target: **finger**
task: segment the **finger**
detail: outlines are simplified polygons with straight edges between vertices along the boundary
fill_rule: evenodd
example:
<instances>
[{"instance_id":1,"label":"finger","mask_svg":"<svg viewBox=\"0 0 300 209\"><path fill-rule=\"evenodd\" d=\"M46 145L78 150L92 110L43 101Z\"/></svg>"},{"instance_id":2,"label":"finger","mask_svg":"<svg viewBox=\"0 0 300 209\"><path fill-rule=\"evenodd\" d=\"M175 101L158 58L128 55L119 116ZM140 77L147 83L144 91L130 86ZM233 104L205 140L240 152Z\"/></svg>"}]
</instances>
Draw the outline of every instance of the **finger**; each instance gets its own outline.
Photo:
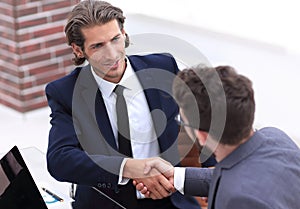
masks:
<instances>
[{"instance_id":1,"label":"finger","mask_svg":"<svg viewBox=\"0 0 300 209\"><path fill-rule=\"evenodd\" d=\"M164 178L160 178L160 181L159 181L162 186L168 193L168 196L170 192L174 192L176 191L174 187L173 183L171 183L168 179Z\"/></svg>"},{"instance_id":2,"label":"finger","mask_svg":"<svg viewBox=\"0 0 300 209\"><path fill-rule=\"evenodd\" d=\"M150 193L147 188L148 187L143 187L140 191L141 193L145 195L145 194Z\"/></svg>"},{"instance_id":3,"label":"finger","mask_svg":"<svg viewBox=\"0 0 300 209\"><path fill-rule=\"evenodd\" d=\"M156 199L161 199L168 196L169 194L169 192L165 190L163 186L159 184L159 181L155 180L155 182L152 182L151 186L147 187L147 188L151 193L151 198Z\"/></svg>"},{"instance_id":4,"label":"finger","mask_svg":"<svg viewBox=\"0 0 300 209\"><path fill-rule=\"evenodd\" d=\"M144 188L145 187L143 183L139 183L136 185L136 189L139 191L142 191ZM146 187L146 189L147 189L147 188Z\"/></svg>"},{"instance_id":5,"label":"finger","mask_svg":"<svg viewBox=\"0 0 300 209\"><path fill-rule=\"evenodd\" d=\"M135 187L137 185L137 181L136 180L132 180L134 181L132 182Z\"/></svg>"},{"instance_id":6,"label":"finger","mask_svg":"<svg viewBox=\"0 0 300 209\"><path fill-rule=\"evenodd\" d=\"M171 190L173 186L173 184L172 186L164 176L162 176L159 178L159 182L163 182L162 181L166 184L168 184L167 186L171 189L169 190L170 189L167 189L161 184L156 185L155 187L155 191L152 192L157 196L157 197L161 199L162 198L169 196L170 191Z\"/></svg>"},{"instance_id":7,"label":"finger","mask_svg":"<svg viewBox=\"0 0 300 209\"><path fill-rule=\"evenodd\" d=\"M163 176L162 175L159 179L159 183L161 184L164 189L165 190L169 193L175 190L174 185L168 180L170 179L168 179Z\"/></svg>"},{"instance_id":8,"label":"finger","mask_svg":"<svg viewBox=\"0 0 300 209\"><path fill-rule=\"evenodd\" d=\"M148 191L144 194L143 195L147 198L151 198L150 193L151 195L150 191Z\"/></svg>"}]
</instances>

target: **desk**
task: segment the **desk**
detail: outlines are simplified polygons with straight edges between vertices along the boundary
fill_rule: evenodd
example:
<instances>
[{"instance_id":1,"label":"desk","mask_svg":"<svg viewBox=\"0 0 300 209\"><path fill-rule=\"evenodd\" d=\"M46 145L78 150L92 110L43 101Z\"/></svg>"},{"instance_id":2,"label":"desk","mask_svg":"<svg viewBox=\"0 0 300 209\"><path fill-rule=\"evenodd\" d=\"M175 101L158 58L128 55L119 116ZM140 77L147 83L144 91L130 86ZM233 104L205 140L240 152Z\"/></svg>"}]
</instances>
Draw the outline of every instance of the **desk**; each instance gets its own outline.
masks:
<instances>
[{"instance_id":1,"label":"desk","mask_svg":"<svg viewBox=\"0 0 300 209\"><path fill-rule=\"evenodd\" d=\"M70 183L63 182L59 182L56 180L48 173L46 163L46 155L38 149L34 147L30 147L26 148L20 149L21 154L35 182L41 193L44 198L44 200L50 196L42 190L42 187L46 188L60 197L64 200L63 202L55 201L48 201L50 202L45 201L48 208L51 209L71 209L71 203L73 199L69 197L69 193Z\"/></svg>"}]
</instances>

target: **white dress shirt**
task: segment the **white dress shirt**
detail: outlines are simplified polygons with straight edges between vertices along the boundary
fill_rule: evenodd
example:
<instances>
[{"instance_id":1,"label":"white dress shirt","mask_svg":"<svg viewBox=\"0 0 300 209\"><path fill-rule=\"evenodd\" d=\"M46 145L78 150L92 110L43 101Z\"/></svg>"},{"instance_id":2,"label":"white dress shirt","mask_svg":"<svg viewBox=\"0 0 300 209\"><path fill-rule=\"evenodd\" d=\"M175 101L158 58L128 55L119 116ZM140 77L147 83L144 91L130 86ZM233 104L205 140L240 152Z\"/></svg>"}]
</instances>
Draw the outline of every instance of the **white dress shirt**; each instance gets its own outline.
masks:
<instances>
[{"instance_id":1,"label":"white dress shirt","mask_svg":"<svg viewBox=\"0 0 300 209\"><path fill-rule=\"evenodd\" d=\"M130 128L131 143L133 158L141 159L146 158L157 156L159 155L160 151L154 126L147 101L142 87L136 75L131 66L129 61L127 61L127 67L122 78L119 83L121 85L125 87L124 91L124 95L127 106ZM117 126L116 103L116 95L113 91L117 84L109 82L96 75L96 74L91 66L93 76L94 76L102 95L113 131L116 141L117 146L118 144L118 131ZM119 184L126 184L128 181L128 179L122 179L123 168L125 164L126 158L122 164L120 170L119 180Z\"/></svg>"},{"instance_id":2,"label":"white dress shirt","mask_svg":"<svg viewBox=\"0 0 300 209\"><path fill-rule=\"evenodd\" d=\"M174 185L175 189L179 191L182 194L184 194L184 188L185 176L185 172L186 168L180 167L174 167Z\"/></svg>"}]
</instances>

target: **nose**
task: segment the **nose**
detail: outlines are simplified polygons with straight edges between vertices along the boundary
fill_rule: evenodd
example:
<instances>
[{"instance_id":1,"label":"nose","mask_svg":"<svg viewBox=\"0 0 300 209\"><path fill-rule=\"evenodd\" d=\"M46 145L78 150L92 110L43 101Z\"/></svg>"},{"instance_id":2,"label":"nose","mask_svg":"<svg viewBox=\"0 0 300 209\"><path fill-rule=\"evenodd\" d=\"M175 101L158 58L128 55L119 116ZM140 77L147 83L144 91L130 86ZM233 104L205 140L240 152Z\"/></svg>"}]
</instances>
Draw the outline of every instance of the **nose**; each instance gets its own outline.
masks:
<instances>
[{"instance_id":1,"label":"nose","mask_svg":"<svg viewBox=\"0 0 300 209\"><path fill-rule=\"evenodd\" d=\"M108 45L105 45L104 55L103 55L105 58L110 60L110 59L114 60L117 56L117 51L115 47L111 44L106 44Z\"/></svg>"}]
</instances>

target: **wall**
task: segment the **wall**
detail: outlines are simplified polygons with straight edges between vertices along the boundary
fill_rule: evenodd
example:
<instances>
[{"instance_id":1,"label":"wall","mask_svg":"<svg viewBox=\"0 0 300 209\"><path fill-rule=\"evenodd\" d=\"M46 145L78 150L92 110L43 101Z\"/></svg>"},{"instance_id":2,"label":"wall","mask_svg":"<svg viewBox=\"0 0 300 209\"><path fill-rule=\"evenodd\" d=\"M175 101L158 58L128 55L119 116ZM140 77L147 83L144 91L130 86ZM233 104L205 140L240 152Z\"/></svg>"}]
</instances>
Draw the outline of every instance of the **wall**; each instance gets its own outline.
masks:
<instances>
[{"instance_id":1,"label":"wall","mask_svg":"<svg viewBox=\"0 0 300 209\"><path fill-rule=\"evenodd\" d=\"M0 103L12 108L20 112L26 112L46 105L46 99L44 93L45 84L68 73L72 68L71 58L72 54L69 46L67 46L63 30L67 16L72 7L80 0L3 0L0 3Z\"/></svg>"}]
</instances>

